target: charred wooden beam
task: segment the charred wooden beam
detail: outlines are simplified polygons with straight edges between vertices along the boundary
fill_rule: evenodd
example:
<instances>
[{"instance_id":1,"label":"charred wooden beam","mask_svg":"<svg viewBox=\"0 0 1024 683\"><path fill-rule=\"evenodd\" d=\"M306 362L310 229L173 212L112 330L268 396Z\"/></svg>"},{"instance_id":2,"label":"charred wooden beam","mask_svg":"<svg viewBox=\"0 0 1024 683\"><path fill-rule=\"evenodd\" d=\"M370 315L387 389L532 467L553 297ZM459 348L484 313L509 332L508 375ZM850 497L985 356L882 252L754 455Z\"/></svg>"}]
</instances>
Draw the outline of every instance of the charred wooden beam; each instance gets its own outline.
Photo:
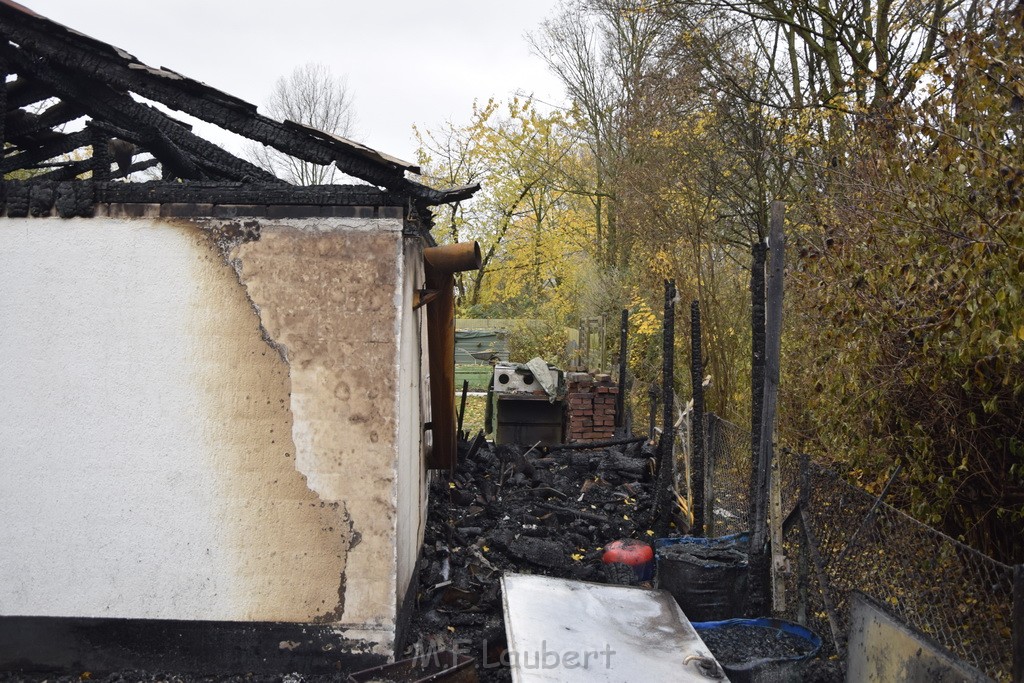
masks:
<instances>
[{"instance_id":1,"label":"charred wooden beam","mask_svg":"<svg viewBox=\"0 0 1024 683\"><path fill-rule=\"evenodd\" d=\"M9 155L0 160L0 174L7 173L18 169L29 168L42 162L71 152L81 147L91 144L91 135L88 130L85 130L66 135L61 135L56 139L33 149L27 149L16 154Z\"/></svg>"},{"instance_id":2,"label":"charred wooden beam","mask_svg":"<svg viewBox=\"0 0 1024 683\"><path fill-rule=\"evenodd\" d=\"M90 165L93 180L101 182L111 180L111 159L107 145L108 139L102 130L95 128L91 128L92 146L92 157Z\"/></svg>"},{"instance_id":3,"label":"charred wooden beam","mask_svg":"<svg viewBox=\"0 0 1024 683\"><path fill-rule=\"evenodd\" d=\"M137 102L127 95L117 92L102 82L77 74L71 74L30 58L16 49L9 53L15 66L51 88L63 100L75 103L94 120L106 122L130 131L137 131L139 135L160 144L163 138L195 159L202 159L205 167L217 169L218 175L238 180L255 179L270 181L278 179L271 174L234 156L217 146L197 136L176 121L154 108Z\"/></svg>"},{"instance_id":4,"label":"charred wooden beam","mask_svg":"<svg viewBox=\"0 0 1024 683\"><path fill-rule=\"evenodd\" d=\"M614 446L628 445L647 441L647 437L624 437L612 439L581 443L558 444L547 447L548 452L568 450L579 450L602 449Z\"/></svg>"},{"instance_id":5,"label":"charred wooden beam","mask_svg":"<svg viewBox=\"0 0 1024 683\"><path fill-rule=\"evenodd\" d=\"M72 162L53 171L35 176L32 180L57 181L64 181L73 180L93 170L94 158ZM136 161L126 172L120 169L116 171L109 171L109 179L123 178L133 173L145 170L159 165L159 160L153 158Z\"/></svg>"},{"instance_id":6,"label":"charred wooden beam","mask_svg":"<svg viewBox=\"0 0 1024 683\"><path fill-rule=\"evenodd\" d=\"M663 429L658 446L658 455L659 461L652 526L658 538L668 536L675 489L675 469L674 446L675 433L673 420L674 414L674 376L675 305L676 289L674 280L664 280L665 292L663 326L662 408L663 412Z\"/></svg>"},{"instance_id":7,"label":"charred wooden beam","mask_svg":"<svg viewBox=\"0 0 1024 683\"><path fill-rule=\"evenodd\" d=\"M0 54L0 76L3 80L0 83L0 113L6 114L8 103L8 93L9 87L6 82L8 73L7 60ZM0 155L6 147L7 140L6 133L5 116L0 118Z\"/></svg>"},{"instance_id":8,"label":"charred wooden beam","mask_svg":"<svg viewBox=\"0 0 1024 683\"><path fill-rule=\"evenodd\" d=\"M194 163L171 139L160 130L154 130L151 135L146 136L146 141L152 153L162 161L164 168L178 178L192 180L202 180L208 178L208 174L201 170L198 164Z\"/></svg>"},{"instance_id":9,"label":"charred wooden beam","mask_svg":"<svg viewBox=\"0 0 1024 683\"><path fill-rule=\"evenodd\" d=\"M2 111L4 112L31 105L47 99L51 96L48 90L39 84L29 79L23 77L19 77L14 81L7 84L7 99L6 104Z\"/></svg>"},{"instance_id":10,"label":"charred wooden beam","mask_svg":"<svg viewBox=\"0 0 1024 683\"><path fill-rule=\"evenodd\" d=\"M359 217L389 216L398 218L402 217L405 201L400 195L384 192L372 186L320 186L298 187L280 183L257 183L194 181L186 183L153 181L145 183L96 183L96 201L107 203L168 203L222 205L265 207L269 205L321 207L324 215Z\"/></svg>"},{"instance_id":11,"label":"charred wooden beam","mask_svg":"<svg viewBox=\"0 0 1024 683\"><path fill-rule=\"evenodd\" d=\"M479 187L470 186L448 190L437 190L404 178L405 170L416 172L418 168L345 141L317 139L306 130L293 130L284 124L259 115L254 106L164 69L155 69L136 63L128 56L85 36L64 32L57 39L51 22L41 18L28 16L0 5L5 20L0 26L0 34L9 41L44 57L50 62L84 78L97 79L119 90L130 90L142 96L197 117L306 161L319 164L334 163L342 172L435 205L470 197Z\"/></svg>"},{"instance_id":12,"label":"charred wooden beam","mask_svg":"<svg viewBox=\"0 0 1024 683\"><path fill-rule=\"evenodd\" d=\"M78 107L66 102L58 102L39 114L32 114L21 109L17 109L7 112L5 127L8 140L14 140L43 132L81 117L82 113Z\"/></svg>"}]
</instances>

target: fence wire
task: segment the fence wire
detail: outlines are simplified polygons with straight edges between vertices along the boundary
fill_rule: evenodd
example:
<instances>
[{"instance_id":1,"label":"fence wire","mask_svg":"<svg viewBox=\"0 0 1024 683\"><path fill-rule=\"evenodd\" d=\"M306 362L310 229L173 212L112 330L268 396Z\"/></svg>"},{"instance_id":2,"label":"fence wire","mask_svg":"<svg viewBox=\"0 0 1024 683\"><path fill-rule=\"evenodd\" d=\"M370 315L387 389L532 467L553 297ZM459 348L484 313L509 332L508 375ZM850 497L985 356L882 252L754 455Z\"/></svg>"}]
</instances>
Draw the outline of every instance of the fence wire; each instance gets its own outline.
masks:
<instances>
[{"instance_id":1,"label":"fence wire","mask_svg":"<svg viewBox=\"0 0 1024 683\"><path fill-rule=\"evenodd\" d=\"M809 466L808 524L824 569L827 597L822 591L811 553L798 523L785 535L785 611L777 616L804 623L821 635L829 656L844 652L849 633L850 592L859 591L874 600L903 622L927 636L960 659L998 681L1011 680L1012 660L1013 569L918 521L884 502L876 507L868 524L863 524L877 498L847 481L837 472L813 461ZM712 466L713 487L716 513L714 536L746 529L751 463L750 432L714 417L720 436ZM778 452L784 515L798 503L801 479L798 456ZM835 607L831 623L825 597Z\"/></svg>"},{"instance_id":2,"label":"fence wire","mask_svg":"<svg viewBox=\"0 0 1024 683\"><path fill-rule=\"evenodd\" d=\"M707 464L710 470L713 507L712 525L706 531L708 536L722 536L749 530L749 509L752 456L750 432L710 413L707 417L708 451Z\"/></svg>"},{"instance_id":3,"label":"fence wire","mask_svg":"<svg viewBox=\"0 0 1024 683\"><path fill-rule=\"evenodd\" d=\"M878 506L869 525L853 538L876 498L847 482L835 472L818 464L810 464L810 518L837 608L843 641L848 635L848 597L855 589L875 599L905 623L927 635L961 659L997 680L1009 680L1012 664L1013 568L994 560L884 503ZM835 562L849 542L842 564Z\"/></svg>"}]
</instances>

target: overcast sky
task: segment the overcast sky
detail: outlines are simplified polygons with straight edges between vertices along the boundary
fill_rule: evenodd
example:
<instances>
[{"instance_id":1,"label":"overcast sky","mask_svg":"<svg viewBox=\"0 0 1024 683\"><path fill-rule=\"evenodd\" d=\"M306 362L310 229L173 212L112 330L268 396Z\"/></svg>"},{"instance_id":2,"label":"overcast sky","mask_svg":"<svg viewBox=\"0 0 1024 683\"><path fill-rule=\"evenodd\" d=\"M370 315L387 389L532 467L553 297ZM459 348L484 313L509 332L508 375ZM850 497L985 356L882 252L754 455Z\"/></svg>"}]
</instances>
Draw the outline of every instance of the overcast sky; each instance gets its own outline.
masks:
<instances>
[{"instance_id":1,"label":"overcast sky","mask_svg":"<svg viewBox=\"0 0 1024 683\"><path fill-rule=\"evenodd\" d=\"M446 120L466 122L474 99L507 98L517 91L532 93L544 101L561 102L563 91L539 58L532 54L524 36L555 11L555 0L518 0L508 3L482 0L18 0L37 13L131 53L150 66L164 66L261 106L278 77L307 61L325 62L338 74L346 76L355 99L358 141L411 162L416 158L411 126L433 129ZM235 142L225 138L214 141L235 149Z\"/></svg>"}]
</instances>

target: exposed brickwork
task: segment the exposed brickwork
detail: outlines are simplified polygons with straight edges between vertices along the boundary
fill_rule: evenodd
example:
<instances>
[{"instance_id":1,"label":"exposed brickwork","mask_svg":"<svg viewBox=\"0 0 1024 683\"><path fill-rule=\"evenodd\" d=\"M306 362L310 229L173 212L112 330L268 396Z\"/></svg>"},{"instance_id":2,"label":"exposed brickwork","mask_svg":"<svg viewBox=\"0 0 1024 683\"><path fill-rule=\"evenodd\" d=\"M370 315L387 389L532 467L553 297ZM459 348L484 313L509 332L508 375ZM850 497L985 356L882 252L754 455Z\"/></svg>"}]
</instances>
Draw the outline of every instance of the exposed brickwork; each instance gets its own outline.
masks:
<instances>
[{"instance_id":1,"label":"exposed brickwork","mask_svg":"<svg viewBox=\"0 0 1024 683\"><path fill-rule=\"evenodd\" d=\"M592 375L580 372L571 372L566 375L567 397L567 433L569 442L585 442L605 440L614 437L616 400L619 389L613 382L609 375Z\"/></svg>"}]
</instances>

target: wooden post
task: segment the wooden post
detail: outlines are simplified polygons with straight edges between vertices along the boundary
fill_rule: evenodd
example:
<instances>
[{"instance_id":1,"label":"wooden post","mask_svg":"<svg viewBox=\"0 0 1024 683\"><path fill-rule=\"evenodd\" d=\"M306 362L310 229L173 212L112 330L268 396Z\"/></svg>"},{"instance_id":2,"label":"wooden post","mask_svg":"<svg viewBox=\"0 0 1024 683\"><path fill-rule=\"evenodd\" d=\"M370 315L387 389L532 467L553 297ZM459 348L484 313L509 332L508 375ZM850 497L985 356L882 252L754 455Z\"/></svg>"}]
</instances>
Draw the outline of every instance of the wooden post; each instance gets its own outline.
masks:
<instances>
[{"instance_id":1,"label":"wooden post","mask_svg":"<svg viewBox=\"0 0 1024 683\"><path fill-rule=\"evenodd\" d=\"M656 537L664 537L668 534L675 483L674 450L674 425L673 421L674 403L674 314L675 282L666 279L663 327L663 366L662 389L663 429L659 446L659 467L655 494L654 517L653 529Z\"/></svg>"},{"instance_id":2,"label":"wooden post","mask_svg":"<svg viewBox=\"0 0 1024 683\"><path fill-rule=\"evenodd\" d=\"M705 454L704 431L703 371L701 351L701 327L699 301L695 300L691 302L691 376L693 403L693 409L691 417L693 450L690 474L691 478L690 485L692 493L692 507L694 522L691 534L700 537L704 535L705 511Z\"/></svg>"},{"instance_id":3,"label":"wooden post","mask_svg":"<svg viewBox=\"0 0 1024 683\"><path fill-rule=\"evenodd\" d=\"M468 380L464 380L461 395L460 407L458 414L457 435L457 439L461 440L468 437L463 437L463 428L466 403L469 383Z\"/></svg>"},{"instance_id":4,"label":"wooden post","mask_svg":"<svg viewBox=\"0 0 1024 683\"><path fill-rule=\"evenodd\" d=\"M783 202L774 201L771 207L770 248L770 259L766 282L764 401L761 418L761 430L757 468L758 481L755 504L755 516L752 522L752 536L751 553L759 557L750 563L759 575L754 576L754 597L758 600L765 600L770 576L774 575L774 562L766 562L768 539L767 528L773 448L774 427L779 385L779 377L783 292L784 250L785 243L783 230L785 210Z\"/></svg>"},{"instance_id":5,"label":"wooden post","mask_svg":"<svg viewBox=\"0 0 1024 683\"><path fill-rule=\"evenodd\" d=\"M616 398L615 421L617 436L625 436L625 401L627 362L627 344L629 312L624 308L621 312L619 357L618 392Z\"/></svg>"},{"instance_id":6,"label":"wooden post","mask_svg":"<svg viewBox=\"0 0 1024 683\"><path fill-rule=\"evenodd\" d=\"M748 521L752 524L756 516L756 512L758 465L760 454L761 423L764 393L765 298L765 264L766 248L762 242L752 245L751 280L750 286L751 296L751 327L752 335L751 358L752 367L751 398L751 457L750 480L748 498Z\"/></svg>"},{"instance_id":7,"label":"wooden post","mask_svg":"<svg viewBox=\"0 0 1024 683\"><path fill-rule=\"evenodd\" d=\"M783 553L783 536L782 527L783 517L781 495L780 469L777 457L773 457L770 466L770 496L769 519L771 559L771 583L772 609L775 614L780 614L786 609L784 572L785 568L785 557Z\"/></svg>"},{"instance_id":8,"label":"wooden post","mask_svg":"<svg viewBox=\"0 0 1024 683\"><path fill-rule=\"evenodd\" d=\"M1024 682L1024 565L1015 565L1013 572L1012 644L1012 671L1011 680L1018 683Z\"/></svg>"},{"instance_id":9,"label":"wooden post","mask_svg":"<svg viewBox=\"0 0 1024 683\"><path fill-rule=\"evenodd\" d=\"M93 128L92 137L92 179L99 182L109 181L111 178L111 157L108 146L110 141L109 136L98 128Z\"/></svg>"}]
</instances>

